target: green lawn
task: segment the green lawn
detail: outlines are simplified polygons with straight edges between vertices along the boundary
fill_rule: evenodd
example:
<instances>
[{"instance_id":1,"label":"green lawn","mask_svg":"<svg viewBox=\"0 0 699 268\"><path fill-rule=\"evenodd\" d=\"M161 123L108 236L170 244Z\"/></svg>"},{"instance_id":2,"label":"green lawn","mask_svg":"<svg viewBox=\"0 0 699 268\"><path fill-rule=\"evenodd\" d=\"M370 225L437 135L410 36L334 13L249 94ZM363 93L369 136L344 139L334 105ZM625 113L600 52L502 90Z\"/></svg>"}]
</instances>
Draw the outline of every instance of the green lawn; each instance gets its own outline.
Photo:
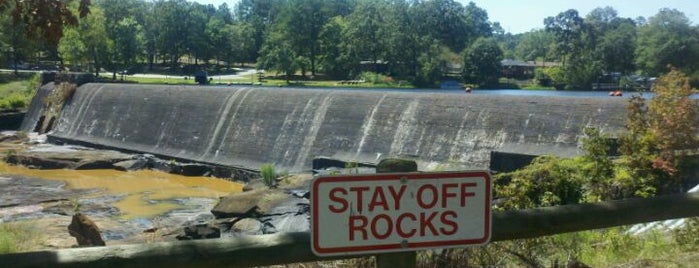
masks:
<instances>
[{"instance_id":1,"label":"green lawn","mask_svg":"<svg viewBox=\"0 0 699 268\"><path fill-rule=\"evenodd\" d=\"M0 82L0 110L13 109L23 109L28 106L34 93L34 89L38 83L38 77L27 78L1 77Z\"/></svg>"}]
</instances>

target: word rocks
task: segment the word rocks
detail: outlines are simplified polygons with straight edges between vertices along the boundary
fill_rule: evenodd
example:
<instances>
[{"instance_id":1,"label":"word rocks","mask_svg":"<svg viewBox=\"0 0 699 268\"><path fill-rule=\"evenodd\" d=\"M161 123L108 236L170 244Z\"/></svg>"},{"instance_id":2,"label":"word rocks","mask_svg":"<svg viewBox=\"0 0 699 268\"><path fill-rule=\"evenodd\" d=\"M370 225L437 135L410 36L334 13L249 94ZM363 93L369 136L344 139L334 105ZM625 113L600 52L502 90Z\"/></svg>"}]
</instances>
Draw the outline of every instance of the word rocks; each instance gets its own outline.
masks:
<instances>
[{"instance_id":1,"label":"word rocks","mask_svg":"<svg viewBox=\"0 0 699 268\"><path fill-rule=\"evenodd\" d=\"M491 215L490 211L491 189L491 181L489 173L485 171L426 173L394 173L365 175L320 177L313 180L311 196L312 216L311 223L313 251L319 256L377 253L436 248L459 247L485 244L489 241L491 232Z\"/></svg>"}]
</instances>

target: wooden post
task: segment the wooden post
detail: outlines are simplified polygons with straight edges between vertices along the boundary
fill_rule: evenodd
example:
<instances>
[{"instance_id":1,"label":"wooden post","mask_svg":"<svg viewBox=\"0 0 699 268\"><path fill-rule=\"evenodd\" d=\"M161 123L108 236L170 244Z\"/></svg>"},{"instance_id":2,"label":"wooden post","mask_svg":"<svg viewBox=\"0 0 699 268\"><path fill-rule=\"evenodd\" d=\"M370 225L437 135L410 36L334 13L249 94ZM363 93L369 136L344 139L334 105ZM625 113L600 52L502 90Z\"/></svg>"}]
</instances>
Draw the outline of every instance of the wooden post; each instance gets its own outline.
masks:
<instances>
[{"instance_id":1,"label":"wooden post","mask_svg":"<svg viewBox=\"0 0 699 268\"><path fill-rule=\"evenodd\" d=\"M376 268L392 268L397 267L412 268L416 267L416 251L406 251L408 252L386 253L376 255ZM407 172L417 172L417 163L411 160L395 159L384 159L378 164L376 169L378 173Z\"/></svg>"}]
</instances>

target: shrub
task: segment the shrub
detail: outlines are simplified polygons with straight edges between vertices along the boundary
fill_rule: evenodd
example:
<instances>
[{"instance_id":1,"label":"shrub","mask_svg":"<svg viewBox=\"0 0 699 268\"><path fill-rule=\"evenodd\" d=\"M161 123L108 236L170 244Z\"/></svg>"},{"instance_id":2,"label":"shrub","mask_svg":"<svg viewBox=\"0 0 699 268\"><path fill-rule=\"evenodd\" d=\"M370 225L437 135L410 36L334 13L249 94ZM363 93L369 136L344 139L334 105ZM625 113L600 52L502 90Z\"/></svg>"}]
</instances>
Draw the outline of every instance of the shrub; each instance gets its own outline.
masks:
<instances>
[{"instance_id":1,"label":"shrub","mask_svg":"<svg viewBox=\"0 0 699 268\"><path fill-rule=\"evenodd\" d=\"M266 163L262 165L260 170L263 182L263 183L269 187L273 187L275 184L275 180L277 176L276 170L275 169L273 165L269 163Z\"/></svg>"}]
</instances>

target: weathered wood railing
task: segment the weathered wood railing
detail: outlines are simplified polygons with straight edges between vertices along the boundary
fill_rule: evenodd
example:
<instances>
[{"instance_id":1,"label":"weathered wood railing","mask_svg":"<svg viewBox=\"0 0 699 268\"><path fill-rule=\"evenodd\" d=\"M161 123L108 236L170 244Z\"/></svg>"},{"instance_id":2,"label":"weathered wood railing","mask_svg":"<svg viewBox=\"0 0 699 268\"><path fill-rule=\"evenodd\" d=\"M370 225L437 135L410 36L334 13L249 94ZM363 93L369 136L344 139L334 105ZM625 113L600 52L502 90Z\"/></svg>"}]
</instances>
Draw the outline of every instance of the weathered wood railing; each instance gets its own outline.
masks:
<instances>
[{"instance_id":1,"label":"weathered wood railing","mask_svg":"<svg viewBox=\"0 0 699 268\"><path fill-rule=\"evenodd\" d=\"M158 243L54 250L0 255L0 263L4 267L146 267L150 268L163 267L245 267L350 258L355 256L324 258L317 257L310 251L310 233L281 233L277 234L224 239ZM642 199L633 199L592 204L572 205L493 213L492 241L500 241L543 236L556 234L677 218L683 218L699 216L699 193L693 193Z\"/></svg>"}]
</instances>

